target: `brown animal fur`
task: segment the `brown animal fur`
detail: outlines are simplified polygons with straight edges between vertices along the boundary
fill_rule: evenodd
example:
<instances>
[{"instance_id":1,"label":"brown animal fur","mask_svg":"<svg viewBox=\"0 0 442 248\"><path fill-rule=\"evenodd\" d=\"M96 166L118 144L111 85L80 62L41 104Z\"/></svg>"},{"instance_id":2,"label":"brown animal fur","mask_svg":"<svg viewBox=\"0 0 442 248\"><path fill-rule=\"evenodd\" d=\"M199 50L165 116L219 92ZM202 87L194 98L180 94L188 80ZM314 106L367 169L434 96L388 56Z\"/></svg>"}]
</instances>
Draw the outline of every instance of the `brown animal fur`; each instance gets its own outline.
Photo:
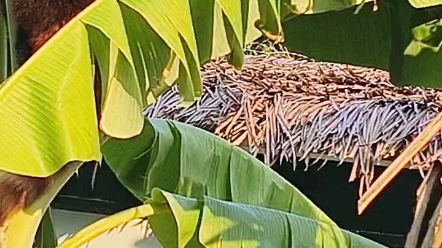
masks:
<instances>
[{"instance_id":1,"label":"brown animal fur","mask_svg":"<svg viewBox=\"0 0 442 248\"><path fill-rule=\"evenodd\" d=\"M95 0L12 0L12 4L18 28L18 34L16 47L18 52L18 60L20 65L22 64L70 20ZM40 195L41 195L52 181L51 177L47 178L37 178L15 175L0 171L0 228L7 228L7 220L14 214L20 210L27 207Z\"/></svg>"},{"instance_id":2,"label":"brown animal fur","mask_svg":"<svg viewBox=\"0 0 442 248\"><path fill-rule=\"evenodd\" d=\"M68 22L80 12L92 3L95 0L12 0L12 5L18 27L24 31L27 35L31 46L31 52L33 53L37 50L51 37Z\"/></svg>"},{"instance_id":3,"label":"brown animal fur","mask_svg":"<svg viewBox=\"0 0 442 248\"><path fill-rule=\"evenodd\" d=\"M51 178L35 178L16 175L4 172L0 172L0 221L1 227L6 227L7 221L8 218L27 206L29 206L45 189L51 182Z\"/></svg>"}]
</instances>

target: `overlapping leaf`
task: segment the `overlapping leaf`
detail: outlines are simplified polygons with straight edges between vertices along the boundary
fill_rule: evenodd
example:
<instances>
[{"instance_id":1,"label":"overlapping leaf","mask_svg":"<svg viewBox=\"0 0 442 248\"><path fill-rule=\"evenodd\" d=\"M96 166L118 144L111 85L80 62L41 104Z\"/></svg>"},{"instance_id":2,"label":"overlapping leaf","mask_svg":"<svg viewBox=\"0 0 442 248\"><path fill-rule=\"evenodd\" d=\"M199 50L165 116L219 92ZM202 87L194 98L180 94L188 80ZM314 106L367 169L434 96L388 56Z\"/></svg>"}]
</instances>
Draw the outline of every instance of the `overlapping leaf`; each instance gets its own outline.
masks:
<instances>
[{"instance_id":1,"label":"overlapping leaf","mask_svg":"<svg viewBox=\"0 0 442 248\"><path fill-rule=\"evenodd\" d=\"M55 248L57 245L57 238L53 223L52 217L51 214L50 209L47 209L43 217L37 232L34 245L35 248Z\"/></svg>"},{"instance_id":2,"label":"overlapping leaf","mask_svg":"<svg viewBox=\"0 0 442 248\"><path fill-rule=\"evenodd\" d=\"M46 47L41 50L31 60L8 79L0 90L0 135L1 157L0 170L34 176L46 176L54 173L62 166L72 160L95 160L100 159L98 134L96 123L90 56L86 29L79 23L73 23L63 35L58 35L51 40ZM52 49L47 48L56 43Z\"/></svg>"},{"instance_id":3,"label":"overlapping leaf","mask_svg":"<svg viewBox=\"0 0 442 248\"><path fill-rule=\"evenodd\" d=\"M307 198L288 182L274 172L257 159L245 151L210 133L192 126L172 121L154 119L146 120L143 132L138 136L129 140L110 139L103 146L103 155L107 162L121 182L136 196L145 202L151 195L152 190L156 187L185 196L198 198L207 195L218 199L270 208L295 214L326 223L333 226L334 222L321 211ZM169 232L156 234L159 239L167 239L167 236L175 236Z\"/></svg>"},{"instance_id":4,"label":"overlapping leaf","mask_svg":"<svg viewBox=\"0 0 442 248\"><path fill-rule=\"evenodd\" d=\"M410 3L413 7L418 8L423 8L435 6L440 5L442 4L442 1L440 0L409 0Z\"/></svg>"},{"instance_id":5,"label":"overlapping leaf","mask_svg":"<svg viewBox=\"0 0 442 248\"><path fill-rule=\"evenodd\" d=\"M153 199L149 199L148 203L115 214L101 219L72 235L57 247L62 248L68 247L73 248L82 247L95 238L107 232L136 219L147 218L154 233L167 234L167 238L160 241L163 247L230 247L234 248L241 247L249 248L254 247L269 247L282 248L291 247L295 248L320 247L351 247L380 248L384 246L330 224L282 211L261 207L224 201L205 196L198 198L188 198L155 188L152 193Z\"/></svg>"},{"instance_id":6,"label":"overlapping leaf","mask_svg":"<svg viewBox=\"0 0 442 248\"><path fill-rule=\"evenodd\" d=\"M149 219L152 228L156 235L165 233L170 234L164 239L159 239L164 247L218 247L233 248L242 247L246 248L259 247L292 248L325 247L329 248L336 247L342 248L349 247L380 248L385 246L376 243L360 236L341 229L335 225L284 211L244 204L233 203L205 196L199 199L187 198L156 189L154 189L151 205L155 210L156 205L167 204L170 210L170 214L153 215ZM169 235L175 233L179 235Z\"/></svg>"},{"instance_id":7,"label":"overlapping leaf","mask_svg":"<svg viewBox=\"0 0 442 248\"><path fill-rule=\"evenodd\" d=\"M283 2L281 6L283 8L288 8L292 12L297 15L306 14L317 14L330 11L335 11L345 9L357 5L362 5L366 3L372 2L376 2L376 0L359 0L337 1L329 0L325 1L311 0L282 0L281 2ZM273 1L279 3L281 1ZM279 6L278 4L274 6ZM284 9L282 13L284 14Z\"/></svg>"}]
</instances>

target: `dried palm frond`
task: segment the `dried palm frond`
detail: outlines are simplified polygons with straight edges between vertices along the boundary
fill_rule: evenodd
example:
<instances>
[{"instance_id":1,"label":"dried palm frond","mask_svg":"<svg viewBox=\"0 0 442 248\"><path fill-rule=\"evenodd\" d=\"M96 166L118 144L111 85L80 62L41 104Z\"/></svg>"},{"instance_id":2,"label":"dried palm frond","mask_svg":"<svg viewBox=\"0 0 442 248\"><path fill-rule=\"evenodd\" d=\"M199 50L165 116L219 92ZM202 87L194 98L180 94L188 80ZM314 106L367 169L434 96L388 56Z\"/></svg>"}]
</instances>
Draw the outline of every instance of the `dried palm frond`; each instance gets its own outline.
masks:
<instances>
[{"instance_id":1,"label":"dried palm frond","mask_svg":"<svg viewBox=\"0 0 442 248\"><path fill-rule=\"evenodd\" d=\"M369 184L373 178L373 165L393 160L423 129L442 109L442 92L431 89L405 87L399 88L391 84L388 73L380 70L340 64L318 62L298 56L296 58L264 55L246 55L242 71L237 71L223 59L211 62L202 67L204 93L200 100L188 108L178 107L181 100L176 87L161 96L155 104L146 109L145 116L171 119L186 123L208 130L237 145L248 147L249 151L255 155L260 152L264 153L266 163L270 165L283 160L291 161L296 167L296 160L305 160L308 167L311 158L315 161L333 159L343 162L349 160L354 161L353 179L363 175L363 182ZM414 159L411 167L425 168L435 161L442 158L442 134L440 134Z\"/></svg>"}]
</instances>

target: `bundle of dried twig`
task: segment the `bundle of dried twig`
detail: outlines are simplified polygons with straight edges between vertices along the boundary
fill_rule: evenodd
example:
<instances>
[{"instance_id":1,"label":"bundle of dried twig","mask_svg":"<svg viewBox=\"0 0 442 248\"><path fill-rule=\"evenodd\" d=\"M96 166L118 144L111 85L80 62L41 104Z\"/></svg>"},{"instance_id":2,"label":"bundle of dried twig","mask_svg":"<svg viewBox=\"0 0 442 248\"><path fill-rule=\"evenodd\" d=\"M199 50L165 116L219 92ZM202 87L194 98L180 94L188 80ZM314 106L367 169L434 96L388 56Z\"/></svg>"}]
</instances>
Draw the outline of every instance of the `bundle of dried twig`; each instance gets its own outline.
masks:
<instances>
[{"instance_id":1,"label":"bundle of dried twig","mask_svg":"<svg viewBox=\"0 0 442 248\"><path fill-rule=\"evenodd\" d=\"M430 89L394 87L390 82L388 72L379 70L339 64L317 62L304 58L281 58L263 55L254 56L248 55L245 59L243 70L237 71L223 59L206 64L202 69L205 92L200 100L189 108L178 107L181 101L176 88L161 96L155 104L146 109L146 116L151 117L173 119L211 131L237 145L247 146L254 155L261 151L265 154L265 162L271 165L280 160L292 161L296 167L296 160L306 160L308 166L310 158L315 158L315 162L329 159L354 161L353 179L359 176L364 176L364 182L368 184L372 181L374 164L393 160L434 117L442 108L442 92ZM435 161L442 158L442 134L432 140L434 141L414 159L412 167L424 168Z\"/></svg>"}]
</instances>

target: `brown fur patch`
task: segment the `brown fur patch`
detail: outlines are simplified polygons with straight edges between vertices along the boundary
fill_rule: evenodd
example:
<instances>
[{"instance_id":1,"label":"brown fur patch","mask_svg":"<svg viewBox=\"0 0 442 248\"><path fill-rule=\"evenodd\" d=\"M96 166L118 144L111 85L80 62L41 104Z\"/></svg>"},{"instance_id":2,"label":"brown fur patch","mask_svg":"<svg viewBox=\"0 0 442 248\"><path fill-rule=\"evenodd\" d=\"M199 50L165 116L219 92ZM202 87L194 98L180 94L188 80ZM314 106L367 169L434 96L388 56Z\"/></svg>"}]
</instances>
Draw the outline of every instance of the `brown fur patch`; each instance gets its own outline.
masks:
<instances>
[{"instance_id":1,"label":"brown fur patch","mask_svg":"<svg viewBox=\"0 0 442 248\"><path fill-rule=\"evenodd\" d=\"M51 178L36 178L16 175L4 172L0 172L0 227L4 227L7 220L18 211L30 205L42 193L51 182Z\"/></svg>"},{"instance_id":2,"label":"brown fur patch","mask_svg":"<svg viewBox=\"0 0 442 248\"><path fill-rule=\"evenodd\" d=\"M27 53L20 50L20 54L26 54L27 58L34 53L45 43L68 22L93 2L95 0L12 0L12 5L19 32L26 41L17 41L20 42L28 42L27 47L31 51ZM19 57L19 61L24 59ZM21 47L24 45L19 45L17 46Z\"/></svg>"}]
</instances>

